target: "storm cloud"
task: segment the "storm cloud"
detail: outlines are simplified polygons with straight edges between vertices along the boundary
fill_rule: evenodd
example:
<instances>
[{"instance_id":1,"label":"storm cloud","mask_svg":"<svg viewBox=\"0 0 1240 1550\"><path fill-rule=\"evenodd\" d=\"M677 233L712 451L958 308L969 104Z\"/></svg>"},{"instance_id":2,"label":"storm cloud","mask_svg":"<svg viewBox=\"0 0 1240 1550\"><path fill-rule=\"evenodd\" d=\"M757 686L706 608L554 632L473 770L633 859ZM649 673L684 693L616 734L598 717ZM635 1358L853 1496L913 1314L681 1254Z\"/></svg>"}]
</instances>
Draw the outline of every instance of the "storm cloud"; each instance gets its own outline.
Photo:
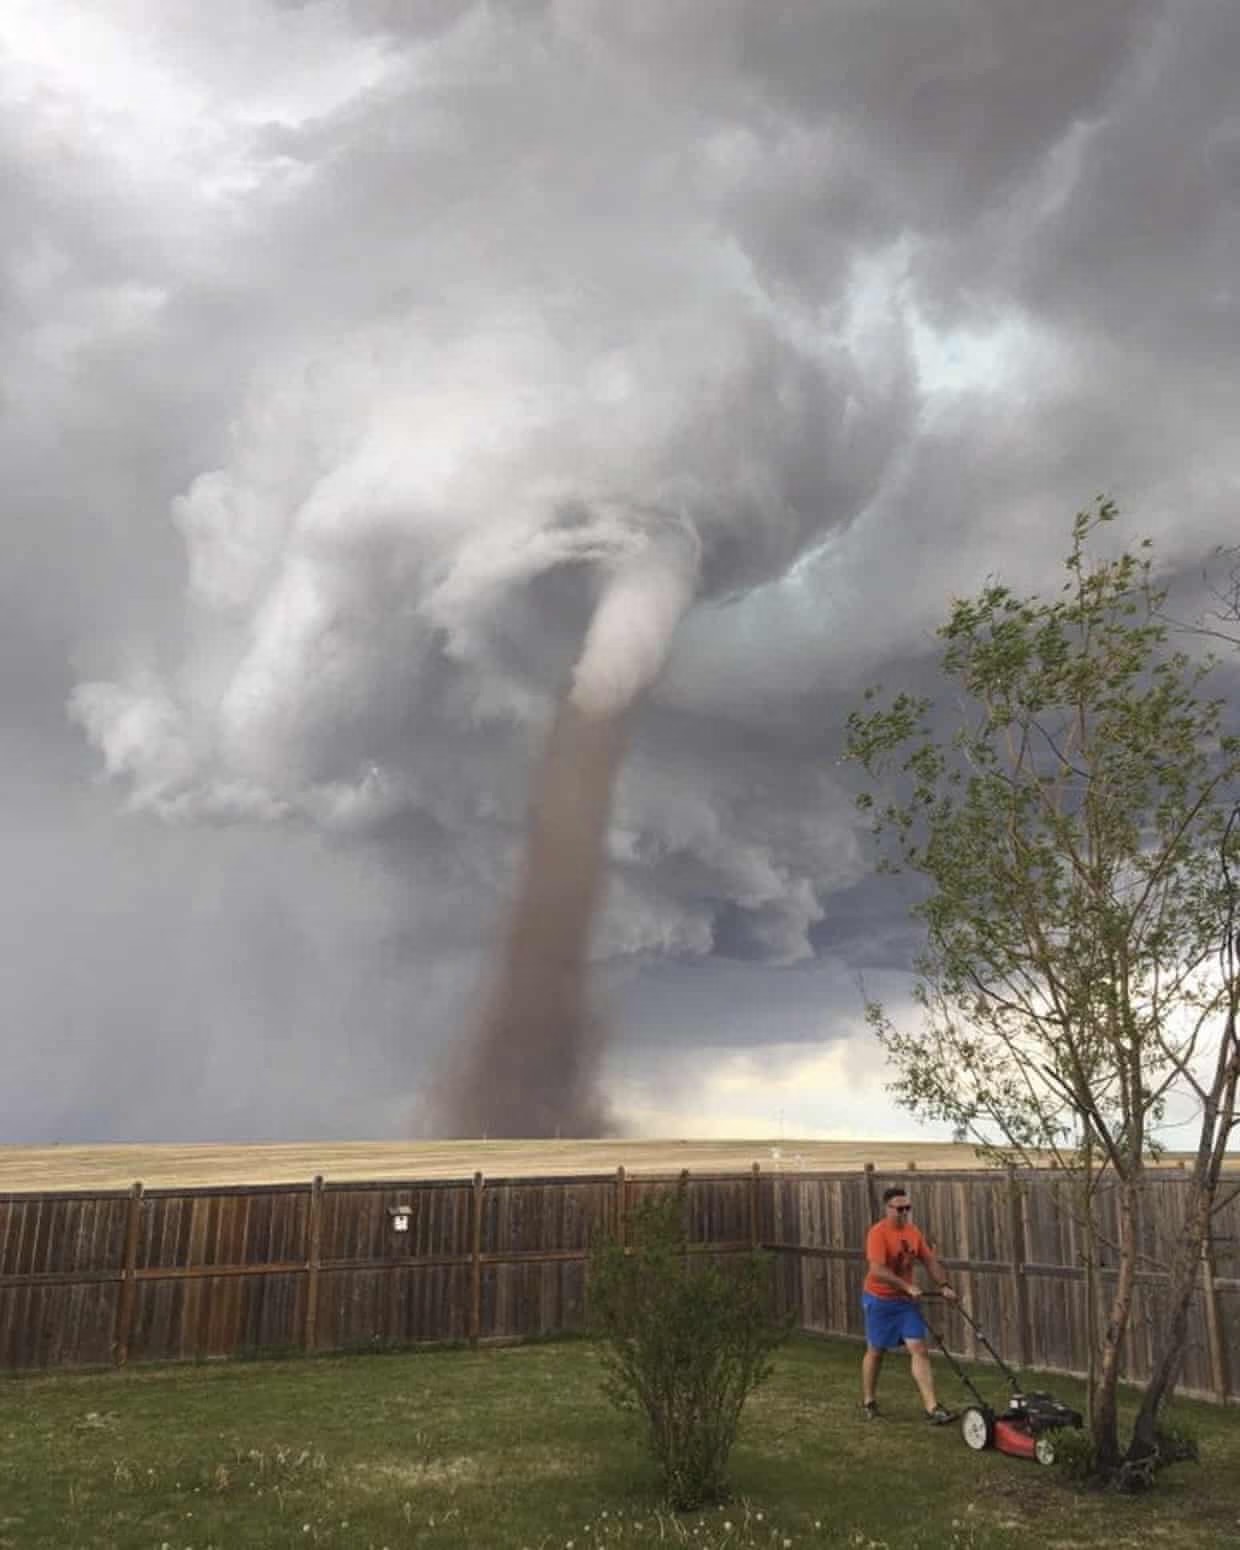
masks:
<instances>
[{"instance_id":1,"label":"storm cloud","mask_svg":"<svg viewBox=\"0 0 1240 1550\"><path fill-rule=\"evenodd\" d=\"M997 572L1018 586L1054 587L1071 516L1104 490L1120 502L1124 541L1152 535L1162 571L1194 582L1212 546L1235 538L1235 254L1240 248L1240 12L1226 0L1099 0L1074 8L991 0L386 3L18 4L0 22L0 170L10 239L0 260L1 448L6 474L3 820L10 856L1 908L12 1081L0 1103L5 1139L406 1134L427 1120L427 1074L477 1015L520 875L533 772L602 598L634 566L673 576L685 543L695 555L665 669L631 715L607 834L605 905L589 940L615 1039L600 1078L616 1126L710 1124L691 1076L751 1032L750 1107L726 1106L733 1126L772 1120L761 1052L805 1048L808 1071L858 1070L818 1056L858 1035L857 975L896 975L912 947L900 899L877 891L840 756L843 717L866 682L923 681L947 600Z\"/></svg>"}]
</instances>

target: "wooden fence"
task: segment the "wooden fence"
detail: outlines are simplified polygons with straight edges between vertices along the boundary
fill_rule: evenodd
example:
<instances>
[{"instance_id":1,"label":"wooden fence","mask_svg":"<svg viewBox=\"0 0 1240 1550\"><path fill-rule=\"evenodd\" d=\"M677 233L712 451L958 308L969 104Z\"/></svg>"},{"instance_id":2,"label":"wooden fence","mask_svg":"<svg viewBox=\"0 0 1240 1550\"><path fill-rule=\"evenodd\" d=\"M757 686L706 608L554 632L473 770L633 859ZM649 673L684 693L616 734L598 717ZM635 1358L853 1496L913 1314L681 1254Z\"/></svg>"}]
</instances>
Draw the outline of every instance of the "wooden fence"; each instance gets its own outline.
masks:
<instances>
[{"instance_id":1,"label":"wooden fence","mask_svg":"<svg viewBox=\"0 0 1240 1550\"><path fill-rule=\"evenodd\" d=\"M513 1339L578 1330L584 1322L586 1257L596 1227L623 1233L630 1210L648 1192L669 1188L677 1176L628 1178L622 1169L612 1176L313 1183L300 1185L0 1195L0 1369L23 1371L304 1351L341 1351L392 1344ZM935 1241L956 1285L996 1346L1015 1365L1078 1373L1084 1368L1088 1322L1080 1234L1065 1206L1066 1181L1053 1173L953 1172L771 1173L754 1166L751 1174L685 1175L693 1249L722 1257L759 1245L774 1254L776 1299L808 1331L860 1337L864 1239L888 1181L909 1186L917 1223ZM1222 1402L1240 1397L1240 1198L1218 1212L1196 1289L1181 1390ZM1122 1376L1140 1382L1150 1370L1154 1324L1165 1289L1164 1260L1186 1180L1173 1172L1152 1176L1141 1224L1142 1263ZM944 1335L959 1355L984 1357L969 1329L943 1307ZM1115 1199L1104 1192L1098 1213L1103 1238L1115 1237ZM1101 1283L1113 1274L1114 1254L1103 1252Z\"/></svg>"}]
</instances>

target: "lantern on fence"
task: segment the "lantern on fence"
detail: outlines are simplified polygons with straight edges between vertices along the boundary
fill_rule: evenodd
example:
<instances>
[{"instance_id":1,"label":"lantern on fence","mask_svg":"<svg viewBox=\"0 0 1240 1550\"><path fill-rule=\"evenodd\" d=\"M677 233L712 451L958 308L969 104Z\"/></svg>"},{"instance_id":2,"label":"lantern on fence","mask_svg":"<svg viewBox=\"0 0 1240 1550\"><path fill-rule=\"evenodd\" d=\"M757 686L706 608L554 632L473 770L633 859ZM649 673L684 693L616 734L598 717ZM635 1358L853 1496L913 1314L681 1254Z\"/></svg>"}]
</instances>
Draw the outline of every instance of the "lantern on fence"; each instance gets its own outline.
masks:
<instances>
[{"instance_id":1,"label":"lantern on fence","mask_svg":"<svg viewBox=\"0 0 1240 1550\"><path fill-rule=\"evenodd\" d=\"M409 1231L413 1208L411 1204L403 1203L387 1207L391 1222L392 1230L401 1233L405 1233Z\"/></svg>"}]
</instances>

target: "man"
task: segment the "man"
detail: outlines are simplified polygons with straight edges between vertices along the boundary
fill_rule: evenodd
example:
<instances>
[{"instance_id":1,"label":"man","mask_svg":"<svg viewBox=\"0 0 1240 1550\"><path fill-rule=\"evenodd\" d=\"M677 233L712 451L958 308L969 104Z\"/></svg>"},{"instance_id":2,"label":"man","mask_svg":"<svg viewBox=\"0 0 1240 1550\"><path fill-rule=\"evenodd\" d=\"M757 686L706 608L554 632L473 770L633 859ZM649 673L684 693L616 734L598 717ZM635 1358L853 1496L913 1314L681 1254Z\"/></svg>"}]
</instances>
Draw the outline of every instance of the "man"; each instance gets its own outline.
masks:
<instances>
[{"instance_id":1,"label":"man","mask_svg":"<svg viewBox=\"0 0 1240 1550\"><path fill-rule=\"evenodd\" d=\"M928 1331L918 1305L922 1292L913 1275L913 1260L920 1260L948 1300L956 1299L937 1256L920 1231L910 1222L911 1204L904 1187L894 1186L883 1191L884 1217L870 1228L865 1246L868 1265L862 1296L867 1346L862 1364L863 1414L868 1421L878 1417L876 1387L884 1352L904 1344L910 1352L912 1374L922 1400L927 1422L941 1426L954 1418L937 1400L926 1339Z\"/></svg>"}]
</instances>

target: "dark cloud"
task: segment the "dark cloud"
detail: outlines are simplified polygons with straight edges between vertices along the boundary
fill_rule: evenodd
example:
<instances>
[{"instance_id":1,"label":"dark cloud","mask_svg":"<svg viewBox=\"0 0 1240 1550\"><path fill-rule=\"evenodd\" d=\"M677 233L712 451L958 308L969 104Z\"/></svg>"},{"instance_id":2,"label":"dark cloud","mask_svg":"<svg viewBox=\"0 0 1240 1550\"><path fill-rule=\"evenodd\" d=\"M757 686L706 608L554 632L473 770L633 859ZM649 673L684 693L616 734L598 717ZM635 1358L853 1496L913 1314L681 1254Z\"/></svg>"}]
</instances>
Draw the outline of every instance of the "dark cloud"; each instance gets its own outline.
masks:
<instances>
[{"instance_id":1,"label":"dark cloud","mask_svg":"<svg viewBox=\"0 0 1240 1550\"><path fill-rule=\"evenodd\" d=\"M700 587L654 695L635 712L611 823L606 908L592 939L596 969L612 988L614 1108L662 1071L693 1113L677 1051L849 1042L864 972L896 994L914 942L898 899L875 884L840 753L848 706L875 679L925 687L946 601L998 572L1018 586L1054 586L1072 513L1110 492L1196 607L1196 567L1235 527L1234 389L1240 20L1228 0L1101 0L1071 8L998 0L766 5L754 0L451 4L240 1L190 10L84 3L13 10L0 75L0 184L11 238L0 261L1 441L9 519L0 595L8 630L3 659L6 986L14 1013L5 1137L401 1133L440 1050L474 1017L521 857L532 769L598 601L616 574L672 539L700 545ZM873 1078L845 1061L809 1079Z\"/></svg>"}]
</instances>

